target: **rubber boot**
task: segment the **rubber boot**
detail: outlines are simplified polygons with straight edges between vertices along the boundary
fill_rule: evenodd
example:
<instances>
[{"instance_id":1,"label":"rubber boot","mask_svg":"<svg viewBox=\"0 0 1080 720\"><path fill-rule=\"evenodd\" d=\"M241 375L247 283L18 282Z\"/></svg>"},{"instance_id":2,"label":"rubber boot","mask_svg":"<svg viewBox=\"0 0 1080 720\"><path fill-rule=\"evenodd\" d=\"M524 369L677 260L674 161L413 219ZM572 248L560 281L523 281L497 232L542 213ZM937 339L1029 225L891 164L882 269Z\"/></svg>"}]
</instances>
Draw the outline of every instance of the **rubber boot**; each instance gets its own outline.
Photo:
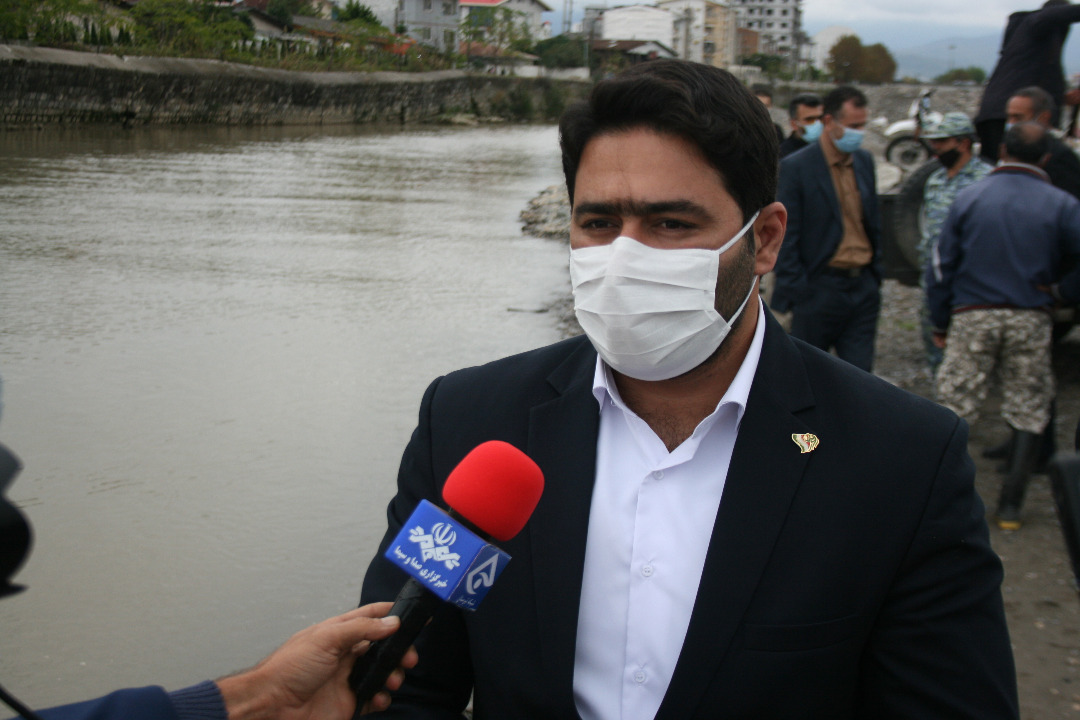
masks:
<instances>
[{"instance_id":1,"label":"rubber boot","mask_svg":"<svg viewBox=\"0 0 1080 720\"><path fill-rule=\"evenodd\" d=\"M1056 436L1056 400L1051 403L1049 420L1042 436L1042 442L1038 459L1034 473L1045 474L1048 470L1048 463L1055 453L1057 449Z\"/></svg>"},{"instance_id":2,"label":"rubber boot","mask_svg":"<svg viewBox=\"0 0 1080 720\"><path fill-rule=\"evenodd\" d=\"M1001 530L1018 530L1020 526L1020 511L1030 477L1038 461L1042 439L1040 434L1021 431L1014 431L1013 443L1009 471L1003 482L996 515L997 524Z\"/></svg>"}]
</instances>

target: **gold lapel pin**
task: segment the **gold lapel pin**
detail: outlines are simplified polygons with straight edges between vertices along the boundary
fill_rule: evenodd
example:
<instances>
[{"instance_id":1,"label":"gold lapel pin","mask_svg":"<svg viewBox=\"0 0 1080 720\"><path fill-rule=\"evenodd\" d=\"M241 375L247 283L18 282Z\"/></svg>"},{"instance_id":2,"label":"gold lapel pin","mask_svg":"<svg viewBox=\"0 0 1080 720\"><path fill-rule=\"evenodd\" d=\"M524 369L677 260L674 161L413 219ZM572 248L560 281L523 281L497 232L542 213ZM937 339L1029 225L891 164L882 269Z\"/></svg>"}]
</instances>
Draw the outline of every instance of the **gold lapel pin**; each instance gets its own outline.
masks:
<instances>
[{"instance_id":1,"label":"gold lapel pin","mask_svg":"<svg viewBox=\"0 0 1080 720\"><path fill-rule=\"evenodd\" d=\"M816 449L819 444L819 440L816 435L808 433L796 433L791 435L791 438L800 449L801 454L809 453Z\"/></svg>"}]
</instances>

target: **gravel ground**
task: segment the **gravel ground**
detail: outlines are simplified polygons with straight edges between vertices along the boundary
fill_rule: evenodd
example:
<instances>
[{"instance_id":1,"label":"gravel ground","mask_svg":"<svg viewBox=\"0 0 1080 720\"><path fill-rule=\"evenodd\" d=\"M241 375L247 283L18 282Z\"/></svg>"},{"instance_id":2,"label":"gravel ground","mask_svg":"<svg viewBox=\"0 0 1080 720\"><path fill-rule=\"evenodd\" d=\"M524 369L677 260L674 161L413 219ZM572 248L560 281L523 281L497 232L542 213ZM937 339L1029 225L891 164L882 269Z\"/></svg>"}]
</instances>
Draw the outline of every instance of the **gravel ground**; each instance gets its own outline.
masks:
<instances>
[{"instance_id":1,"label":"gravel ground","mask_svg":"<svg viewBox=\"0 0 1080 720\"><path fill-rule=\"evenodd\" d=\"M1050 720L1060 718L1080 718L1080 603L1046 475L1035 475L1030 485L1023 515L1023 527L1017 532L1004 532L991 525L991 540L1005 567L1003 594L1017 668L1022 718L1026 720ZM931 377L924 360L918 328L919 290L889 280L883 284L883 305L876 346L875 373L895 385L925 397L932 397ZM1057 441L1059 449L1071 449L1080 409L1080 327L1075 328L1055 347L1054 364L1059 385ZM970 452L976 464L976 486L988 508L994 508L1000 481L995 462L981 458L981 449L1006 437L1006 427L996 412L1000 398L992 395L981 419L971 426ZM527 234L565 241L569 221L564 189L558 185L542 192L521 214ZM567 336L581 332L572 313L572 300L560 300L552 309Z\"/></svg>"}]
</instances>

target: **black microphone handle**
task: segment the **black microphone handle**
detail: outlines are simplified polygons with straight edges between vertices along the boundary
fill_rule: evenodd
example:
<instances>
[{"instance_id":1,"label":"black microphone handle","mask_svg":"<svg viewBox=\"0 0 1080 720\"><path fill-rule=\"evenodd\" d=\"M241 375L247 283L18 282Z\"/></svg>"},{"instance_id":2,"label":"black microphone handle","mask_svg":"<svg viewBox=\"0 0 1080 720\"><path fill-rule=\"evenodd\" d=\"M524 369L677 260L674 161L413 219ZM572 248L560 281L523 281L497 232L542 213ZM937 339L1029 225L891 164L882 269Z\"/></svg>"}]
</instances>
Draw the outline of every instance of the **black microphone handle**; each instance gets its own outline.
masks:
<instances>
[{"instance_id":1,"label":"black microphone handle","mask_svg":"<svg viewBox=\"0 0 1080 720\"><path fill-rule=\"evenodd\" d=\"M402 588L388 614L398 616L402 622L400 628L388 637L373 643L365 654L358 658L349 676L349 684L357 696L357 713L378 692L382 690L388 677L400 664L403 657L434 613L443 602L438 596L428 590L415 579L410 578Z\"/></svg>"}]
</instances>

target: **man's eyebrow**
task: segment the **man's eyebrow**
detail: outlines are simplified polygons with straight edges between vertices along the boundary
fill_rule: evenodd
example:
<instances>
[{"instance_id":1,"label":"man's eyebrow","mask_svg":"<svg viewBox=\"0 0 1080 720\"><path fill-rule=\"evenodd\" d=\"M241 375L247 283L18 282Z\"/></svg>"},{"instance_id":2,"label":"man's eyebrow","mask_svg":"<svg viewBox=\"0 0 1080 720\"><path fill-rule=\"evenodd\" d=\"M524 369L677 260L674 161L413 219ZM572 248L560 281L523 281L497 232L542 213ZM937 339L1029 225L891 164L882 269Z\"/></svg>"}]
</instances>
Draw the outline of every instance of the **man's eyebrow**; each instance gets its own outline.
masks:
<instances>
[{"instance_id":1,"label":"man's eyebrow","mask_svg":"<svg viewBox=\"0 0 1080 720\"><path fill-rule=\"evenodd\" d=\"M573 214L575 218L585 215L618 216L631 216L640 217L668 213L689 213L712 217L705 207L688 200L679 200L647 202L628 200L587 202L575 205Z\"/></svg>"}]
</instances>

